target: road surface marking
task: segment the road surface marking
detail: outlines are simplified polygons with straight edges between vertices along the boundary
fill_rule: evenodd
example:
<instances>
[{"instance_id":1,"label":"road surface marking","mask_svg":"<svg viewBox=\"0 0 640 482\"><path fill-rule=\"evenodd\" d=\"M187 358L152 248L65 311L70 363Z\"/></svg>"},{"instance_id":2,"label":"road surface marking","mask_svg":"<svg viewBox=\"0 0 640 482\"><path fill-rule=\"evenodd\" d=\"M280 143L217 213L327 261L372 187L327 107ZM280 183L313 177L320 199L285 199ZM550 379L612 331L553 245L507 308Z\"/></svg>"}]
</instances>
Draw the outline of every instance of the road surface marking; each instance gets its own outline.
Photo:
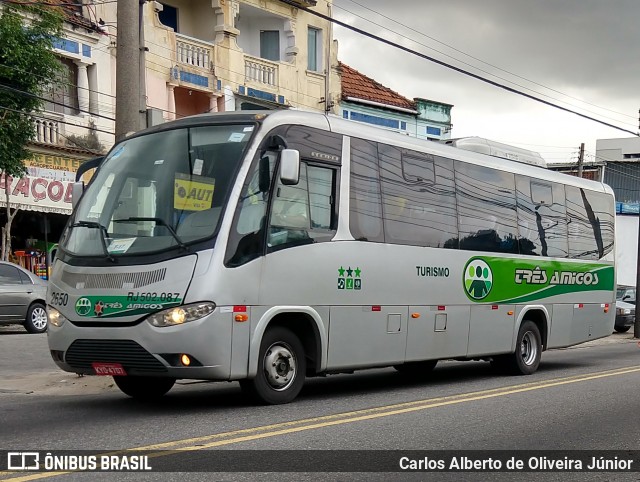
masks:
<instances>
[{"instance_id":1,"label":"road surface marking","mask_svg":"<svg viewBox=\"0 0 640 482\"><path fill-rule=\"evenodd\" d=\"M541 389L640 372L640 367L635 366L541 381L461 394L414 401L331 415L285 422L169 442L126 449L120 451L97 454L98 455L124 455L139 451L160 451L148 454L149 459L186 452L218 447L311 430L376 419L434 408L522 393ZM53 472L32 474L0 480L15 482L23 482L73 473L71 470L64 472ZM0 472L0 476L9 474Z\"/></svg>"}]
</instances>

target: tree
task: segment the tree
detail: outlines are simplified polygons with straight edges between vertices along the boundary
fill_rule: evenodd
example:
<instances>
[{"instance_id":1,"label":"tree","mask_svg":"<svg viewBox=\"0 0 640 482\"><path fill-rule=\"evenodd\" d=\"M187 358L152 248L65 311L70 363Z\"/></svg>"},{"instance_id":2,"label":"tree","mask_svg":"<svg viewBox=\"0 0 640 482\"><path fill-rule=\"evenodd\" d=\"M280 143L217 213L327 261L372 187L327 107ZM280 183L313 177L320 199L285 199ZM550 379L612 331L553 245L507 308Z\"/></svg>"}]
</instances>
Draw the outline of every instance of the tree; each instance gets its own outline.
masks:
<instances>
[{"instance_id":1,"label":"tree","mask_svg":"<svg viewBox=\"0 0 640 482\"><path fill-rule=\"evenodd\" d=\"M26 147L35 135L34 119L31 114L42 109L44 103L43 94L53 85L59 81L60 66L53 49L54 40L62 37L63 14L59 7L45 6L41 4L15 4L7 1L0 3L0 109L0 189L4 187L6 204L6 223L2 230L2 241L0 259L7 260L11 251L11 224L18 209L10 207L9 200L13 179L22 177L25 172L24 161L32 157L32 153Z\"/></svg>"}]
</instances>

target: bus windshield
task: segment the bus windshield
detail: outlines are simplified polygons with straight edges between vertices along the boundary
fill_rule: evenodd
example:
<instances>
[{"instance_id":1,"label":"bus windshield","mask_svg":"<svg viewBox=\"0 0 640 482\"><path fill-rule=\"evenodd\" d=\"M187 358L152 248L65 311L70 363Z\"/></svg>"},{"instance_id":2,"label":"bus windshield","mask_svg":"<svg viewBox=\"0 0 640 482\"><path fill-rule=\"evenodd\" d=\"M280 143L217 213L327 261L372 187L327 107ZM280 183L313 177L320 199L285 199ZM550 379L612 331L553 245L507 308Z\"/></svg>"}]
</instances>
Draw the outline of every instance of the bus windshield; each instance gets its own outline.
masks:
<instances>
[{"instance_id":1,"label":"bus windshield","mask_svg":"<svg viewBox=\"0 0 640 482\"><path fill-rule=\"evenodd\" d=\"M100 256L139 255L178 247L184 248L189 244L212 236L216 231L235 174L254 128L252 124L235 124L184 128L159 132L128 139L115 146L109 154L82 198L59 243L67 253L84 256Z\"/></svg>"}]
</instances>

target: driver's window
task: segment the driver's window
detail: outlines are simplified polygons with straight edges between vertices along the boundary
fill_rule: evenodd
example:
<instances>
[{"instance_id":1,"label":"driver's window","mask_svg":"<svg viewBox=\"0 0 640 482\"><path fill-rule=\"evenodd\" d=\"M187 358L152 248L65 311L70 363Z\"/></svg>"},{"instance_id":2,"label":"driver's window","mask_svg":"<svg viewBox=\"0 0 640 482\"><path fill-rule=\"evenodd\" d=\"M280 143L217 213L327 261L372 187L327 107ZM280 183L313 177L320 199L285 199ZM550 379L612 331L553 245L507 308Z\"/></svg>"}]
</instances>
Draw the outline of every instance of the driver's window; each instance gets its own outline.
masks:
<instances>
[{"instance_id":1,"label":"driver's window","mask_svg":"<svg viewBox=\"0 0 640 482\"><path fill-rule=\"evenodd\" d=\"M330 240L335 233L336 224L335 203L335 188L336 170L332 168L307 164L303 162L300 166L300 177L297 185L284 185L279 179L275 190L270 219L268 242L268 247L279 247L285 245L303 244Z\"/></svg>"},{"instance_id":2,"label":"driver's window","mask_svg":"<svg viewBox=\"0 0 640 482\"><path fill-rule=\"evenodd\" d=\"M300 177L297 185L284 185L279 180L274 199L271 218L271 225L275 227L281 227L303 229L307 229L310 227L309 218L309 193L308 189L306 164L300 164Z\"/></svg>"}]
</instances>

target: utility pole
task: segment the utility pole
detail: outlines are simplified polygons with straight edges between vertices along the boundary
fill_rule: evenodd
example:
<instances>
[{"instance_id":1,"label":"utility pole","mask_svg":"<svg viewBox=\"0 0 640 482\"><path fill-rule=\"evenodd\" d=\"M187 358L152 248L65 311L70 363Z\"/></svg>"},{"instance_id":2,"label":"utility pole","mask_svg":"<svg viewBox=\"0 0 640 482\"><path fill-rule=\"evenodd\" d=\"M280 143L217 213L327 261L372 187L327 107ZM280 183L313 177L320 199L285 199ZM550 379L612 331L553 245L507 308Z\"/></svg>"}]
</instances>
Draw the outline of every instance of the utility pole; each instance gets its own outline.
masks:
<instances>
[{"instance_id":1,"label":"utility pole","mask_svg":"<svg viewBox=\"0 0 640 482\"><path fill-rule=\"evenodd\" d=\"M127 133L137 131L141 128L140 75L140 33L139 35L141 9L139 0L117 0L117 19L116 84L116 118L115 133L116 141L123 139Z\"/></svg>"},{"instance_id":2,"label":"utility pole","mask_svg":"<svg viewBox=\"0 0 640 482\"><path fill-rule=\"evenodd\" d=\"M578 177L582 178L583 176L583 170L584 152L585 144L581 143L579 152L578 165Z\"/></svg>"},{"instance_id":3,"label":"utility pole","mask_svg":"<svg viewBox=\"0 0 640 482\"><path fill-rule=\"evenodd\" d=\"M146 0L139 0L139 56L138 54L139 60L139 100L140 108L139 113L140 129L143 129L147 127L147 108L146 85L146 51L148 50L145 45L144 26L144 7Z\"/></svg>"},{"instance_id":4,"label":"utility pole","mask_svg":"<svg viewBox=\"0 0 640 482\"><path fill-rule=\"evenodd\" d=\"M640 216L639 214L638 219L639 226L638 224L637 249L636 288L635 311L636 315L634 323L634 338L640 338L640 318L638 315L640 308L640 298L637 291L640 284ZM640 117L639 118L639 130L640 128ZM640 109L638 114L640 115Z\"/></svg>"}]
</instances>

